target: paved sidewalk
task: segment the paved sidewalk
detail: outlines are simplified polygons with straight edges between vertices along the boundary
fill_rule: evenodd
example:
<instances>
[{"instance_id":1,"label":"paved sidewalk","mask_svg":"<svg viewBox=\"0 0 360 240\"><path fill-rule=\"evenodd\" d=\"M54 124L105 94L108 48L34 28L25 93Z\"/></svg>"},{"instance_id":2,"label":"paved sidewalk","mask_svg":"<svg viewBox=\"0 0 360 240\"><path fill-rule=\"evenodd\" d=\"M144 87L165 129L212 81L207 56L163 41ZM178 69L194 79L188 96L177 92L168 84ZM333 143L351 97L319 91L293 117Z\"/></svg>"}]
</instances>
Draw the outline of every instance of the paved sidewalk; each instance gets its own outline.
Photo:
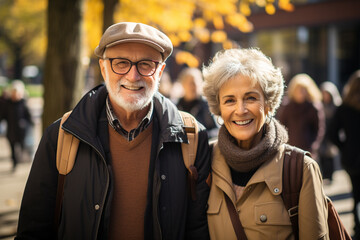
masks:
<instances>
[{"instance_id":1,"label":"paved sidewalk","mask_svg":"<svg viewBox=\"0 0 360 240\"><path fill-rule=\"evenodd\" d=\"M12 171L12 165L10 159L1 158L0 161L0 239L13 239L16 231L18 218L18 213L20 206L23 192L28 175L30 169L31 163L20 163L14 173ZM4 142L0 140L0 146Z\"/></svg>"}]
</instances>

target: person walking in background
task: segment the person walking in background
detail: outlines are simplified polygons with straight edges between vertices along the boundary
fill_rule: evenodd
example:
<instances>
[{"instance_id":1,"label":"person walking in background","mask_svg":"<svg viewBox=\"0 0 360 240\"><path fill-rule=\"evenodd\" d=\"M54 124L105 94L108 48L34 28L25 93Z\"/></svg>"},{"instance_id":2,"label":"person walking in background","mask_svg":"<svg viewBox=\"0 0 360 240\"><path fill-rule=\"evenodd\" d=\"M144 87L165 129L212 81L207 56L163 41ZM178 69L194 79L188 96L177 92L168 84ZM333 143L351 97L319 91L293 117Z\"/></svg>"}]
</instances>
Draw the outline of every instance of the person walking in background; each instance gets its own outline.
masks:
<instances>
[{"instance_id":1,"label":"person walking in background","mask_svg":"<svg viewBox=\"0 0 360 240\"><path fill-rule=\"evenodd\" d=\"M2 118L6 120L7 124L7 133L6 135L10 145L11 150L12 166L12 171L15 171L18 163L21 162L25 152L24 143L27 131L30 126L33 125L32 119L26 102L25 95L25 87L22 81L18 80L14 80L11 85L9 97L5 98L3 102L3 114Z\"/></svg>"},{"instance_id":2,"label":"person walking in background","mask_svg":"<svg viewBox=\"0 0 360 240\"><path fill-rule=\"evenodd\" d=\"M159 89L158 91L167 98L171 98L172 85L172 81L169 73L165 71L164 71L161 77L160 83L159 85Z\"/></svg>"},{"instance_id":3,"label":"person walking in background","mask_svg":"<svg viewBox=\"0 0 360 240\"><path fill-rule=\"evenodd\" d=\"M202 74L200 70L196 68L186 68L181 71L179 75L178 80L181 84L183 88L183 96L178 101L176 105L178 108L180 110L191 113L198 121L204 125L208 132L209 138L216 138L218 131L218 127L214 119L209 110L207 102L202 96L202 89L203 79Z\"/></svg>"},{"instance_id":4,"label":"person walking in background","mask_svg":"<svg viewBox=\"0 0 360 240\"><path fill-rule=\"evenodd\" d=\"M287 97L284 101L277 114L278 120L287 128L289 136L289 144L300 148L311 153L313 158L318 161L318 151L325 133L325 116L323 106L321 100L321 92L312 78L306 74L297 74L290 80L287 93Z\"/></svg>"},{"instance_id":5,"label":"person walking in background","mask_svg":"<svg viewBox=\"0 0 360 240\"><path fill-rule=\"evenodd\" d=\"M342 165L350 177L352 185L352 193L354 201L354 206L353 210L354 218L354 239L360 240L360 221L359 223L360 215L359 216L360 208L360 154L359 147L360 125L360 70L358 70L353 73L343 89L343 102L336 110L328 129L327 135L331 141L338 146L341 154L341 161Z\"/></svg>"},{"instance_id":6,"label":"person walking in background","mask_svg":"<svg viewBox=\"0 0 360 240\"><path fill-rule=\"evenodd\" d=\"M222 118L224 123L219 129L218 142L214 145L212 161L212 181L207 212L210 235L211 239L228 240L237 239L228 210L226 202L231 202L234 206L244 230L247 239L295 239L289 215L281 196L282 187L282 175L284 152L288 137L286 129L273 117L281 101L284 86L282 72L273 66L272 62L258 49L230 49L216 54L210 65L203 69L204 81L204 94L209 104L210 109L213 114ZM318 164L311 157L305 156L304 160L302 188L300 193L298 209L299 235L299 240L318 239L329 239L327 223L327 203L322 184L322 179Z\"/></svg>"},{"instance_id":7,"label":"person walking in background","mask_svg":"<svg viewBox=\"0 0 360 240\"><path fill-rule=\"evenodd\" d=\"M60 120L53 123L45 132L39 145L25 189L20 211L18 230L16 239L179 239L209 239L206 212L209 187L206 181L210 171L210 153L206 129L200 125L198 136L198 144L195 165L197 171L196 200L192 199L188 192L187 172L182 155L181 143L187 143L187 137L182 118L178 110L172 102L157 92L160 79L165 67L165 61L171 55L173 48L171 41L165 34L150 26L140 23L122 22L110 26L104 33L95 51L105 83L94 88L83 97L63 124L62 129L80 140L74 166L66 178L63 194L60 223L53 228L58 174L56 167L56 151Z\"/></svg>"},{"instance_id":8,"label":"person walking in background","mask_svg":"<svg viewBox=\"0 0 360 240\"><path fill-rule=\"evenodd\" d=\"M8 99L10 98L9 90L10 90L9 86L7 87L2 89L2 92L0 98L0 135L6 134L6 124L8 124L4 121L6 113Z\"/></svg>"},{"instance_id":9,"label":"person walking in background","mask_svg":"<svg viewBox=\"0 0 360 240\"><path fill-rule=\"evenodd\" d=\"M319 158L320 166L324 180L324 184L325 182L331 183L334 170L335 160L339 155L338 149L328 138L326 134L320 146L319 153ZM326 127L327 130L337 108L342 102L342 100L339 92L335 84L331 82L327 81L321 84L320 88L322 95L322 100L324 108Z\"/></svg>"}]
</instances>

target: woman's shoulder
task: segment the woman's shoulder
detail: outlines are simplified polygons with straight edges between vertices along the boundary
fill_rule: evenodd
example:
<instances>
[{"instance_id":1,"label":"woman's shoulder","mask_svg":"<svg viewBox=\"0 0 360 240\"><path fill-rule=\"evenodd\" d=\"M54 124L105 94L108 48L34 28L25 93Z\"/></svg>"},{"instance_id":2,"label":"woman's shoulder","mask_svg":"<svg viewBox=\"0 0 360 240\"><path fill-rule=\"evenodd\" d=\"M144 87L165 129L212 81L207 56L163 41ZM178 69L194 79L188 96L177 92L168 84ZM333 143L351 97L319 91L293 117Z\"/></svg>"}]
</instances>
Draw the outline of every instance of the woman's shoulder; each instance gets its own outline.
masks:
<instances>
[{"instance_id":1,"label":"woman's shoulder","mask_svg":"<svg viewBox=\"0 0 360 240\"><path fill-rule=\"evenodd\" d=\"M312 157L308 155L304 155L304 166L314 165L318 165L318 164Z\"/></svg>"},{"instance_id":2,"label":"woman's shoulder","mask_svg":"<svg viewBox=\"0 0 360 240\"><path fill-rule=\"evenodd\" d=\"M297 148L293 146L287 145L289 144L285 144L279 149L282 153L282 151L291 151L291 150L293 147L295 152L296 151L300 153L303 153L304 155L303 161L304 169L307 168L311 167L309 166L314 166L315 168L319 168L318 163L312 158L310 153L299 148ZM293 152L292 154L294 154Z\"/></svg>"},{"instance_id":3,"label":"woman's shoulder","mask_svg":"<svg viewBox=\"0 0 360 240\"><path fill-rule=\"evenodd\" d=\"M320 170L319 164L312 158L309 156L305 155L304 158L304 163L303 167L304 175L307 175L306 172L309 173L314 176L317 175L321 175Z\"/></svg>"}]
</instances>

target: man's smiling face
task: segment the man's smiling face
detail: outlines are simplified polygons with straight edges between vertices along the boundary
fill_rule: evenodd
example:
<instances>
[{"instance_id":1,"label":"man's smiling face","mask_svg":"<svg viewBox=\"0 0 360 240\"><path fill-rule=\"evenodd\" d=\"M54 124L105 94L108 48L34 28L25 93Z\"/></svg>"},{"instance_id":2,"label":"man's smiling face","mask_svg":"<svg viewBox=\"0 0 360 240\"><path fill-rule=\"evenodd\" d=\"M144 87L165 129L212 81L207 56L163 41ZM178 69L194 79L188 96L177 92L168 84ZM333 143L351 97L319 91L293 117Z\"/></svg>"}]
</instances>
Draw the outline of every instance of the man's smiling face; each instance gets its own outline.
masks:
<instances>
[{"instance_id":1,"label":"man's smiling face","mask_svg":"<svg viewBox=\"0 0 360 240\"><path fill-rule=\"evenodd\" d=\"M115 107L119 107L128 112L138 111L146 107L150 102L158 87L161 74L165 64L159 64L155 72L152 76L141 76L134 65L133 65L128 73L121 75L117 74L112 71L110 60L100 59L101 72L105 81L110 100ZM133 62L136 62L142 60L150 60L162 62L162 55L158 51L151 47L140 43L122 43L109 48L105 51L106 58L123 58L128 59Z\"/></svg>"}]
</instances>

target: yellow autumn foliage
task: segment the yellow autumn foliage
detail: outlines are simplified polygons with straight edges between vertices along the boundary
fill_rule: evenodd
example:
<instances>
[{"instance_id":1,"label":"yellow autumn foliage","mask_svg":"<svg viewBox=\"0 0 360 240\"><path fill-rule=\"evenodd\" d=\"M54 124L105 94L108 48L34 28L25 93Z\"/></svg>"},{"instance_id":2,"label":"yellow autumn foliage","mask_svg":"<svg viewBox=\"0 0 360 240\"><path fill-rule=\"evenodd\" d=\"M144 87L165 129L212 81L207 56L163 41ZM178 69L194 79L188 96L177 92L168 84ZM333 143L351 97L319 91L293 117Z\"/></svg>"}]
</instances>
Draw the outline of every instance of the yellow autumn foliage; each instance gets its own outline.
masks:
<instances>
[{"instance_id":1,"label":"yellow autumn foliage","mask_svg":"<svg viewBox=\"0 0 360 240\"><path fill-rule=\"evenodd\" d=\"M87 0L85 1L84 12L84 27L85 35L84 40L86 45L89 46L89 51L92 53L95 48L98 44L100 40L100 38L102 34L102 26L103 22L102 19L103 7L104 9L103 2L100 0Z\"/></svg>"},{"instance_id":2,"label":"yellow autumn foliage","mask_svg":"<svg viewBox=\"0 0 360 240\"><path fill-rule=\"evenodd\" d=\"M46 16L47 0L17 0L15 1L0 1L0 26L2 34L0 34L0 54L5 51L11 57L13 53L9 52L11 48L7 47L6 43L18 46L21 48L21 54L24 58L24 64L40 64L45 54L47 44L46 31ZM7 39L4 42L3 39ZM32 57L25 57L30 56Z\"/></svg>"},{"instance_id":3,"label":"yellow autumn foliage","mask_svg":"<svg viewBox=\"0 0 360 240\"><path fill-rule=\"evenodd\" d=\"M260 7L263 7L268 14L274 14L276 9L274 0L194 0L135 0L119 0L119 5L115 12L114 18L115 22L126 21L131 21L140 22L152 25L159 28L168 35L175 46L179 46L183 42L191 41L194 37L198 41L204 43L211 41L221 43L225 46L229 46L226 32L220 30L225 29L225 24L229 24L240 31L244 32L248 32L252 31L254 27L246 18L251 15L251 10L250 5L255 4ZM101 35L102 13L103 7L102 0L85 0L86 4L85 17L85 27L88 38L88 43L91 49L95 48ZM291 10L290 0L278 0L278 7L287 10Z\"/></svg>"},{"instance_id":4,"label":"yellow autumn foliage","mask_svg":"<svg viewBox=\"0 0 360 240\"><path fill-rule=\"evenodd\" d=\"M211 34L211 40L216 43L221 43L226 41L227 40L227 36L226 32L219 30L215 31Z\"/></svg>"},{"instance_id":5,"label":"yellow autumn foliage","mask_svg":"<svg viewBox=\"0 0 360 240\"><path fill-rule=\"evenodd\" d=\"M273 4L269 3L267 3L265 7L265 10L267 14L271 15L275 14L276 9L275 8Z\"/></svg>"},{"instance_id":6,"label":"yellow autumn foliage","mask_svg":"<svg viewBox=\"0 0 360 240\"><path fill-rule=\"evenodd\" d=\"M239 7L240 13L241 13L246 16L250 16L251 12L251 10L248 2L242 1L241 1L239 5Z\"/></svg>"},{"instance_id":7,"label":"yellow autumn foliage","mask_svg":"<svg viewBox=\"0 0 360 240\"><path fill-rule=\"evenodd\" d=\"M183 51L179 51L175 52L175 59L176 63L180 65L185 64L190 67L194 67L195 68L199 66L199 60L193 55L189 52Z\"/></svg>"}]
</instances>

